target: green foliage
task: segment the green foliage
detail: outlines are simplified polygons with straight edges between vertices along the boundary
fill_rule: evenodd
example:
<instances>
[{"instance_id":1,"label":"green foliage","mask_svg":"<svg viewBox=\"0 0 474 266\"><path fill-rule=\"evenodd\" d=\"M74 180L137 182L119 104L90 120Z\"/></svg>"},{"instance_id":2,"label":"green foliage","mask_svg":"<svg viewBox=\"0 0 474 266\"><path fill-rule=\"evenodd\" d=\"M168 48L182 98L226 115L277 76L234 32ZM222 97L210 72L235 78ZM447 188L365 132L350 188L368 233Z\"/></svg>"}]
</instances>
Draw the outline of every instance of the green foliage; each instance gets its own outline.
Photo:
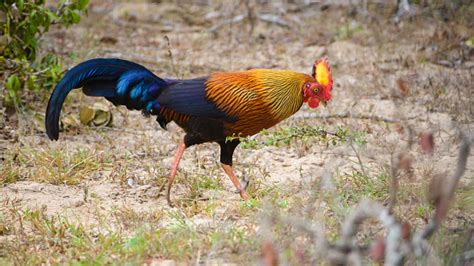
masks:
<instances>
[{"instance_id":1,"label":"green foliage","mask_svg":"<svg viewBox=\"0 0 474 266\"><path fill-rule=\"evenodd\" d=\"M465 44L471 48L474 48L474 36L472 36L467 40L466 40Z\"/></svg>"},{"instance_id":2,"label":"green foliage","mask_svg":"<svg viewBox=\"0 0 474 266\"><path fill-rule=\"evenodd\" d=\"M365 136L365 132L360 131L351 132L347 129L339 126L335 127L335 131L332 132L327 130L320 126L306 126L302 127L293 127L285 128L275 131L262 130L258 135L264 139L260 140L254 137L248 137L232 136L227 138L226 141L231 141L238 138L241 142L240 148L249 149L258 148L264 146L274 146L289 145L292 140L301 140L302 142L306 142L310 140L321 142L333 145L337 145L346 141L351 141L361 146L366 144Z\"/></svg>"},{"instance_id":3,"label":"green foliage","mask_svg":"<svg viewBox=\"0 0 474 266\"><path fill-rule=\"evenodd\" d=\"M45 0L26 1L22 0L7 0L0 2L0 26L1 30L0 41L0 72L6 73L0 76L1 87L0 92L3 98L3 103L8 106L21 104L20 99L27 94L32 92L37 93L50 90L58 81L62 75L62 67L57 57L51 53L40 57L39 54L38 44L42 36L49 30L51 25L60 24L58 25L69 26L73 24L79 23L81 13L86 11L88 0L75 0L71 1L59 0L58 5L55 9L46 6Z\"/></svg>"},{"instance_id":4,"label":"green foliage","mask_svg":"<svg viewBox=\"0 0 474 266\"><path fill-rule=\"evenodd\" d=\"M381 173L374 176L370 176L357 171L353 171L349 174L346 174L337 179L336 185L339 189L337 194L344 206L348 208L365 198L374 199L374 200L383 201L387 200L389 193L389 188L390 176L385 173Z\"/></svg>"}]
</instances>

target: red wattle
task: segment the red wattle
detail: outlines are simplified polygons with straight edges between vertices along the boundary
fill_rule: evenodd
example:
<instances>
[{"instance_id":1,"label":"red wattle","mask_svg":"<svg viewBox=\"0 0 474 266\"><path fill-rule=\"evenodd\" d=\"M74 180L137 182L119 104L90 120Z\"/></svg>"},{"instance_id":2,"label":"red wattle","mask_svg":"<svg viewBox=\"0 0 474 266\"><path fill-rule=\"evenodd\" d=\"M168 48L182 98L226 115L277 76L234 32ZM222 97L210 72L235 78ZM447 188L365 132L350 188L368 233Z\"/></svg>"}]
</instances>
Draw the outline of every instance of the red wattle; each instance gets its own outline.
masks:
<instances>
[{"instance_id":1,"label":"red wattle","mask_svg":"<svg viewBox=\"0 0 474 266\"><path fill-rule=\"evenodd\" d=\"M309 98L308 103L309 107L312 108L317 108L319 106L320 100L317 98Z\"/></svg>"}]
</instances>

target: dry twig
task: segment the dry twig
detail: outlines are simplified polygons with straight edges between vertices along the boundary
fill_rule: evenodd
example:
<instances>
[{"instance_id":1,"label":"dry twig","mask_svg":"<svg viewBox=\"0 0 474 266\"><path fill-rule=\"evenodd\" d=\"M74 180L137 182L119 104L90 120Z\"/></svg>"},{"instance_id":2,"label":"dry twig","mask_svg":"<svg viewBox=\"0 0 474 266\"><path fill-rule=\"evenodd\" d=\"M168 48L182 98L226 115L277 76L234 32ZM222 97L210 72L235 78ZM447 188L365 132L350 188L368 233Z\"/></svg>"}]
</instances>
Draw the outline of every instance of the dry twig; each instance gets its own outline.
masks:
<instances>
[{"instance_id":1,"label":"dry twig","mask_svg":"<svg viewBox=\"0 0 474 266\"><path fill-rule=\"evenodd\" d=\"M303 119L310 119L314 118L319 119L333 119L331 118L345 119L349 118L352 119L369 120L388 123L396 123L400 122L400 120L383 117L375 115L353 114L349 112L343 112L345 113L331 114L327 114L311 113L303 115L295 116L296 118Z\"/></svg>"},{"instance_id":2,"label":"dry twig","mask_svg":"<svg viewBox=\"0 0 474 266\"><path fill-rule=\"evenodd\" d=\"M440 225L448 210L458 184L466 169L467 159L470 152L470 146L474 141L474 137L469 138L462 136L462 142L459 153L456 171L450 179L446 180L448 189L439 191L445 191L444 194L438 195L434 214L427 226L420 231L411 234L409 224L399 221L391 212L391 207L387 208L378 202L367 200L362 201L353 212L346 217L341 228L341 235L340 240L333 244L326 240L322 226L317 226L311 221L291 216L282 215L274 210L269 211L272 218L266 219L267 223L266 230L278 221L307 234L319 253L324 255L324 258L329 259L331 263L341 265L345 264L358 265L363 265L361 253L364 249L356 242L356 235L359 230L359 226L367 219L372 218L376 219L388 230L385 238L376 241L372 248L371 257L380 260L384 259L384 265L402 265L407 257L414 252L416 256L429 255L439 261L428 241ZM395 175L397 170L393 170L392 175ZM264 242L266 246L270 242Z\"/></svg>"}]
</instances>

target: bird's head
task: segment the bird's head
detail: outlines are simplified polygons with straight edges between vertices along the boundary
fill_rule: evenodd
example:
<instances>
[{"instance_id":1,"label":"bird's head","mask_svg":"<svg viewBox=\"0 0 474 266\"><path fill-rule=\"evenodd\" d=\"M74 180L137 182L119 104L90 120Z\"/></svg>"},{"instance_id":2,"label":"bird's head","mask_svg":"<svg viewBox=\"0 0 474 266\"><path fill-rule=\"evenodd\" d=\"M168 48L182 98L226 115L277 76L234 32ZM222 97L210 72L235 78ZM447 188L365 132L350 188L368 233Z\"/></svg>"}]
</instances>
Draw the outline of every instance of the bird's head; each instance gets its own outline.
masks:
<instances>
[{"instance_id":1,"label":"bird's head","mask_svg":"<svg viewBox=\"0 0 474 266\"><path fill-rule=\"evenodd\" d=\"M320 59L316 60L313 66L312 75L313 79L306 82L303 86L303 91L304 101L308 103L309 107L314 108L318 107L320 102L325 106L331 98L331 94L333 83L332 75L327 57Z\"/></svg>"}]
</instances>

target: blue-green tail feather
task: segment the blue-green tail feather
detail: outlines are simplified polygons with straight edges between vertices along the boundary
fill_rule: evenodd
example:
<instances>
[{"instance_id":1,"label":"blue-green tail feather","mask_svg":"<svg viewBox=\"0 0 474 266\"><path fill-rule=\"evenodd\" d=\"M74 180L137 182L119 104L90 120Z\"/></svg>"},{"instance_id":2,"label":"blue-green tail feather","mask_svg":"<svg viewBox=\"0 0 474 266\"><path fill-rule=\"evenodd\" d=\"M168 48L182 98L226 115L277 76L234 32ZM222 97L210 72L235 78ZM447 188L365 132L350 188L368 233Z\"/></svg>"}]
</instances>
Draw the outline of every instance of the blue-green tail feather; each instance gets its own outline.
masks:
<instances>
[{"instance_id":1,"label":"blue-green tail feather","mask_svg":"<svg viewBox=\"0 0 474 266\"><path fill-rule=\"evenodd\" d=\"M47 134L50 139L58 139L59 135L59 117L64 100L71 90L77 88L83 88L83 92L89 96L104 97L116 105L124 105L129 109L143 110L145 113L149 113L152 109L159 109L157 98L163 89L167 87L167 82L158 77L141 65L129 61L118 59L92 59L82 63L69 70L53 91L48 104L45 121Z\"/></svg>"}]
</instances>

